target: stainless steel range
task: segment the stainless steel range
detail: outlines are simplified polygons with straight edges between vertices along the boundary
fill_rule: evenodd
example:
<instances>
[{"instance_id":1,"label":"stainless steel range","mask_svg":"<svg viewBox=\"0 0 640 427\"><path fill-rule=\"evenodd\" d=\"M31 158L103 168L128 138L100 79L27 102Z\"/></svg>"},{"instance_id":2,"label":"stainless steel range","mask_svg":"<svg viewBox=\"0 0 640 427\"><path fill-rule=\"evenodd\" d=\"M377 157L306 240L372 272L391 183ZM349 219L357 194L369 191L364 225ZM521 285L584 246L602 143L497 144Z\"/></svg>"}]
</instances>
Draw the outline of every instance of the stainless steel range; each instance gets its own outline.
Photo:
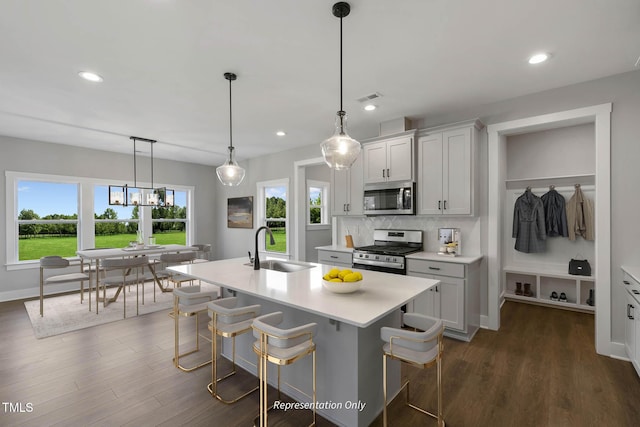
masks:
<instances>
[{"instance_id":1,"label":"stainless steel range","mask_svg":"<svg viewBox=\"0 0 640 427\"><path fill-rule=\"evenodd\" d=\"M421 251L423 246L423 232L420 230L384 230L378 229L374 231L374 244L369 246L359 247L355 248L353 252L353 267L363 269L387 272L406 275L406 268L405 255Z\"/></svg>"}]
</instances>

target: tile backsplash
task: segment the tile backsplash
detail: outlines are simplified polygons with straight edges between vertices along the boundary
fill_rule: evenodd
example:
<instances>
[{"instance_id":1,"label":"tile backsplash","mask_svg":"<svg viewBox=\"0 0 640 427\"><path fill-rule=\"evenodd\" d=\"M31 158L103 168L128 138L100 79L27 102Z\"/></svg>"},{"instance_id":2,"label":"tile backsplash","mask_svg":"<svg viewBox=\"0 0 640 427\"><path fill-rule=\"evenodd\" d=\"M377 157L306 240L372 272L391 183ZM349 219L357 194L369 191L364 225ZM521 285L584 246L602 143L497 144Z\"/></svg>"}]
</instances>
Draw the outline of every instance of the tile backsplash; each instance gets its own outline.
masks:
<instances>
[{"instance_id":1,"label":"tile backsplash","mask_svg":"<svg viewBox=\"0 0 640 427\"><path fill-rule=\"evenodd\" d=\"M337 240L336 244L344 245L344 236L348 234L352 235L355 247L373 244L373 229L397 229L422 230L424 239L424 250L431 252L437 252L439 248L438 235L438 228L461 228L461 255L477 255L482 253L480 233L480 218L476 217L467 218L463 217L454 217L442 218L426 216L373 216L371 217L335 217L336 224Z\"/></svg>"}]
</instances>

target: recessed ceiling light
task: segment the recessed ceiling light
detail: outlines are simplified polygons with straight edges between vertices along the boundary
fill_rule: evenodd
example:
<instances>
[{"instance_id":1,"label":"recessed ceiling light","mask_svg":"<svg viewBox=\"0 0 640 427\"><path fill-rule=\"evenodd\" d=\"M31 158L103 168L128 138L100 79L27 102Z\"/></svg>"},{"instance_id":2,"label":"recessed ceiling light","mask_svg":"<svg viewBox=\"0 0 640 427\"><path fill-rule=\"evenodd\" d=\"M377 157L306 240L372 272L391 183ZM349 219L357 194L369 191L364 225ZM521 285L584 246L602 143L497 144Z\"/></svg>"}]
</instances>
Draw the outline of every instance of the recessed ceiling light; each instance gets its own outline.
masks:
<instances>
[{"instance_id":1,"label":"recessed ceiling light","mask_svg":"<svg viewBox=\"0 0 640 427\"><path fill-rule=\"evenodd\" d=\"M367 104L366 106L365 104L364 110L368 111L372 111L376 109L378 107L375 105L371 104Z\"/></svg>"},{"instance_id":2,"label":"recessed ceiling light","mask_svg":"<svg viewBox=\"0 0 640 427\"><path fill-rule=\"evenodd\" d=\"M88 81L95 82L102 82L103 78L99 75L95 73L87 71L82 71L78 73L79 76Z\"/></svg>"},{"instance_id":3,"label":"recessed ceiling light","mask_svg":"<svg viewBox=\"0 0 640 427\"><path fill-rule=\"evenodd\" d=\"M532 56L528 59L529 64L538 64L544 62L549 58L549 54L545 53L539 53Z\"/></svg>"},{"instance_id":4,"label":"recessed ceiling light","mask_svg":"<svg viewBox=\"0 0 640 427\"><path fill-rule=\"evenodd\" d=\"M282 131L277 131L276 134L278 136L285 136L286 134L286 132Z\"/></svg>"}]
</instances>

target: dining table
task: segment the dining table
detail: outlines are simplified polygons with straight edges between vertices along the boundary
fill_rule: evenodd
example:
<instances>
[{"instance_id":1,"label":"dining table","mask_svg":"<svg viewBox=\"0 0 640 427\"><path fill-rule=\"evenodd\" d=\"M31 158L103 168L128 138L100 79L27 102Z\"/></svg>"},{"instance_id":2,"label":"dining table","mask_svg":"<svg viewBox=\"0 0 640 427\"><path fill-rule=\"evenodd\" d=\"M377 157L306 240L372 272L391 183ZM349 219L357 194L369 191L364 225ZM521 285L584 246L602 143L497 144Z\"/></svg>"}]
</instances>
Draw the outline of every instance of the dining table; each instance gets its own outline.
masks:
<instances>
[{"instance_id":1,"label":"dining table","mask_svg":"<svg viewBox=\"0 0 640 427\"><path fill-rule=\"evenodd\" d=\"M108 303L105 297L101 299L99 295L100 267L100 261L106 259L133 257L145 255L159 255L167 253L193 252L197 251L197 247L193 246L173 244L168 244L164 245L142 245L130 246L122 248L95 248L79 250L76 253L81 260L81 264L83 271L85 262L89 262L89 282L91 287L93 273L95 272L96 296L96 314L99 314L99 301L102 301L105 307ZM154 263L150 262L148 265L149 270L157 287L163 292L172 292L171 288L163 286L162 283L156 273Z\"/></svg>"}]
</instances>

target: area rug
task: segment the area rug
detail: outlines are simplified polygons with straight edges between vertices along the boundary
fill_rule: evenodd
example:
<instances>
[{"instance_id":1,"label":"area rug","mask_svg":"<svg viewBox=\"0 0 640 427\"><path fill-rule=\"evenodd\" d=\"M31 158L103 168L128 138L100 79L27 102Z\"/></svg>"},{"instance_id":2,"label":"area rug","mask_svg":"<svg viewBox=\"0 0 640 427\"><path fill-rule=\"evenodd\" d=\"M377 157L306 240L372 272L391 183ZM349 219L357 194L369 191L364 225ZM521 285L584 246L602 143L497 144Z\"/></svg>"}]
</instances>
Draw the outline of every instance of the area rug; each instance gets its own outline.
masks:
<instances>
[{"instance_id":1,"label":"area rug","mask_svg":"<svg viewBox=\"0 0 640 427\"><path fill-rule=\"evenodd\" d=\"M95 314L95 301L92 301L92 312L88 308L88 296L85 292L85 300L81 305L79 293L73 293L60 296L44 297L44 318L39 315L39 299L27 301L24 303L33 327L36 338L43 338L124 319L123 314L123 293L119 295L118 300L109 304L105 308L100 301L99 314ZM145 303L142 305L142 289L140 293L139 315L146 314L172 308L173 304L173 296L171 292L163 293L156 287L156 302L154 302L152 284L148 282L145 286ZM136 297L135 286L127 294L127 318L136 317ZM107 298L115 293L115 288L107 291ZM91 297L95 297L95 292Z\"/></svg>"}]
</instances>

